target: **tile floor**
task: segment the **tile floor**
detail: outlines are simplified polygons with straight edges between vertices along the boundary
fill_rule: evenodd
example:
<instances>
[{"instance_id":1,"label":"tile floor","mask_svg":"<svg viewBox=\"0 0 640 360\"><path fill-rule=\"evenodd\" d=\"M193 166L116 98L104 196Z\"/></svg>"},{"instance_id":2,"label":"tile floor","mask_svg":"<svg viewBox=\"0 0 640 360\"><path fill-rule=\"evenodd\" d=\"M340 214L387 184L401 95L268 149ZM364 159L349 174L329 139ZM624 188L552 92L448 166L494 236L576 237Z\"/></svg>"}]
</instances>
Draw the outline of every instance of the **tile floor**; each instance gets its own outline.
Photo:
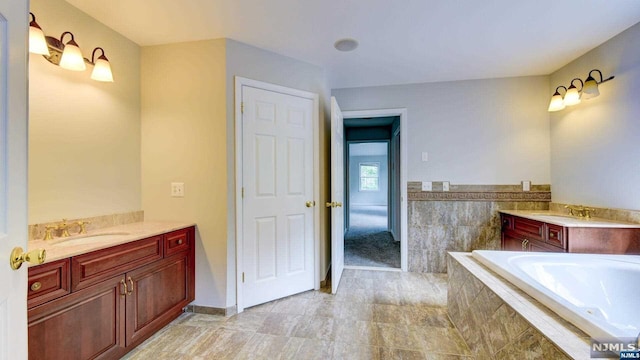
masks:
<instances>
[{"instance_id":1,"label":"tile floor","mask_svg":"<svg viewBox=\"0 0 640 360\"><path fill-rule=\"evenodd\" d=\"M446 308L447 274L428 274L357 270L345 270L337 295L332 296L327 289L307 292L247 309L243 313L230 317L185 313L127 355L124 359L217 359L293 359L297 360L326 359L471 359L471 352L447 316Z\"/></svg>"}]
</instances>

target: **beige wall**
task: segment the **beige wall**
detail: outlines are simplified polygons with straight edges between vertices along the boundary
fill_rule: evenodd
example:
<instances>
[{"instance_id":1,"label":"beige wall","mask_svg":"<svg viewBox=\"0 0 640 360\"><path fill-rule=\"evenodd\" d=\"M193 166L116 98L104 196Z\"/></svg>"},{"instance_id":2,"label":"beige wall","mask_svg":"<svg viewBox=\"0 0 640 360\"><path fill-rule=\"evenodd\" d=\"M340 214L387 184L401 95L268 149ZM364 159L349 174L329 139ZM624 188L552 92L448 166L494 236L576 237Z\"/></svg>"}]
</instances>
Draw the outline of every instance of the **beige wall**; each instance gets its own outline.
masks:
<instances>
[{"instance_id":1,"label":"beige wall","mask_svg":"<svg viewBox=\"0 0 640 360\"><path fill-rule=\"evenodd\" d=\"M551 133L551 170L554 202L587 205L608 208L640 209L640 114L640 22L552 74L547 94L547 102L558 85L568 86L571 80L576 77L585 80L590 70L597 69L601 70L605 78L615 74L615 79L600 85L600 96L557 112L550 113Z\"/></svg>"},{"instance_id":2,"label":"beige wall","mask_svg":"<svg viewBox=\"0 0 640 360\"><path fill-rule=\"evenodd\" d=\"M227 284L227 303L232 305L236 303L235 270L236 247L235 242L235 172L234 91L234 77L238 76L316 93L320 95L320 134L316 135L320 137L320 177L319 181L321 190L320 199L316 199L317 204L324 204L328 199L329 182L328 155L329 148L327 142L329 117L329 91L323 69L311 64L261 49L233 40L227 39L226 65L227 127L227 154L228 210L228 234L227 257L228 265ZM321 241L320 268L322 280L328 269L330 260L329 227L329 210L319 205L320 217L320 237Z\"/></svg>"},{"instance_id":3,"label":"beige wall","mask_svg":"<svg viewBox=\"0 0 640 360\"><path fill-rule=\"evenodd\" d=\"M549 125L547 109L548 101L547 91L549 84L547 76L524 77L460 81L343 89L333 89L332 93L337 99L342 111L387 108L407 108L407 129L401 129L401 136L408 136L408 181L449 181L453 184L518 184L523 180L530 180L535 184L548 184L550 180ZM428 152L428 162L421 161L421 152Z\"/></svg>"},{"instance_id":4,"label":"beige wall","mask_svg":"<svg viewBox=\"0 0 640 360\"><path fill-rule=\"evenodd\" d=\"M194 221L198 225L196 255L196 304L222 308L229 306L226 299L227 285L227 145L225 79L225 39L142 47L142 204L145 211L145 219ZM185 198L170 198L170 182L185 182Z\"/></svg>"},{"instance_id":5,"label":"beige wall","mask_svg":"<svg viewBox=\"0 0 640 360\"><path fill-rule=\"evenodd\" d=\"M30 54L29 61L29 224L73 218L140 210L140 48L134 43L62 0L32 0L30 9L47 35L58 38L63 31L72 31L85 57L90 57L94 47L102 46L112 65L115 83L102 83L90 79L92 65L83 72L68 71L50 63L40 55Z\"/></svg>"}]
</instances>

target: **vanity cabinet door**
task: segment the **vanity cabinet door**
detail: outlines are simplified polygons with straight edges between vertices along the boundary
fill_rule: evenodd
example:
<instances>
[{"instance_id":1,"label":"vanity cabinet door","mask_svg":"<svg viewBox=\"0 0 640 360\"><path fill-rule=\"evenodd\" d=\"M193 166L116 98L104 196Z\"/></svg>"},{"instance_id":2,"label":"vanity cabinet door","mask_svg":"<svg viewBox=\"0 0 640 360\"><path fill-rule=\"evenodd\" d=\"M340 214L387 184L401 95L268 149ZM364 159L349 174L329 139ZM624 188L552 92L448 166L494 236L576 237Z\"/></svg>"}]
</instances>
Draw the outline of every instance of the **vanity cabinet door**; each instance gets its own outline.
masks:
<instances>
[{"instance_id":1,"label":"vanity cabinet door","mask_svg":"<svg viewBox=\"0 0 640 360\"><path fill-rule=\"evenodd\" d=\"M504 233L502 235L502 250L511 251L524 251L523 244L524 239L514 237L508 234Z\"/></svg>"},{"instance_id":2,"label":"vanity cabinet door","mask_svg":"<svg viewBox=\"0 0 640 360\"><path fill-rule=\"evenodd\" d=\"M112 278L95 285L41 305L28 309L28 337L29 359L39 360L72 359L109 359L118 358L124 353L125 341L124 337L125 327L125 299L123 282L124 278L121 276Z\"/></svg>"},{"instance_id":3,"label":"vanity cabinet door","mask_svg":"<svg viewBox=\"0 0 640 360\"><path fill-rule=\"evenodd\" d=\"M188 252L184 252L125 274L131 291L126 301L127 322L126 327L126 343L128 347L137 344L167 324L180 314L185 306L193 300L189 290L188 274L189 262Z\"/></svg>"}]
</instances>

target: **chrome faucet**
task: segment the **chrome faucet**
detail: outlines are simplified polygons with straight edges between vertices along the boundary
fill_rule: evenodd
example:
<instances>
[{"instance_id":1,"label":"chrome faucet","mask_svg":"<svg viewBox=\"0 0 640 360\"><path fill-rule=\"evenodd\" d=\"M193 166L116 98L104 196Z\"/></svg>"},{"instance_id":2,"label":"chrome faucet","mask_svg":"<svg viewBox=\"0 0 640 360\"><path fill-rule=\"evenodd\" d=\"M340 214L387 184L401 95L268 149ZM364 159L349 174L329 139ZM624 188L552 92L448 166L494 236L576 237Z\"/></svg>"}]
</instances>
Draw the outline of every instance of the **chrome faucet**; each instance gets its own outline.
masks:
<instances>
[{"instance_id":1,"label":"chrome faucet","mask_svg":"<svg viewBox=\"0 0 640 360\"><path fill-rule=\"evenodd\" d=\"M576 205L578 206L570 205L565 205L564 208L568 209L569 216L570 215L588 219L591 218L591 214L596 212L596 209L582 206L583 205Z\"/></svg>"}]
</instances>

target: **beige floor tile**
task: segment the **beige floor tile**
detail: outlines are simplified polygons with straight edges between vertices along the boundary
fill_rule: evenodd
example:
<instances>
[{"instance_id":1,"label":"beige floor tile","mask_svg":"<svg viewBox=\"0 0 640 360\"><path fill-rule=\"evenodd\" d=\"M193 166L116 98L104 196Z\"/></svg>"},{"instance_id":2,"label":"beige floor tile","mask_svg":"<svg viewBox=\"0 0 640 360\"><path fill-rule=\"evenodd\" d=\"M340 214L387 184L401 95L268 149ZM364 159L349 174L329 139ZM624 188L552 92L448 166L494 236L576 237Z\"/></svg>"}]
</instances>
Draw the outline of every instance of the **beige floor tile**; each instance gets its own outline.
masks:
<instances>
[{"instance_id":1,"label":"beige floor tile","mask_svg":"<svg viewBox=\"0 0 640 360\"><path fill-rule=\"evenodd\" d=\"M423 351L428 352L470 356L471 352L459 333L455 328L426 327L416 326L411 326L411 332L417 336L422 341Z\"/></svg>"},{"instance_id":2,"label":"beige floor tile","mask_svg":"<svg viewBox=\"0 0 640 360\"><path fill-rule=\"evenodd\" d=\"M294 296L279 300L276 300L273 307L271 311L273 313L280 313L287 314L304 315L307 305L309 301L307 297L301 298Z\"/></svg>"},{"instance_id":3,"label":"beige floor tile","mask_svg":"<svg viewBox=\"0 0 640 360\"><path fill-rule=\"evenodd\" d=\"M345 304L341 304L339 317L344 320L370 321L370 322L374 321L374 304L366 303L347 303Z\"/></svg>"},{"instance_id":4,"label":"beige floor tile","mask_svg":"<svg viewBox=\"0 0 640 360\"><path fill-rule=\"evenodd\" d=\"M334 343L332 359L339 360L379 360L379 348L373 346L354 343L338 342Z\"/></svg>"},{"instance_id":5,"label":"beige floor tile","mask_svg":"<svg viewBox=\"0 0 640 360\"><path fill-rule=\"evenodd\" d=\"M305 316L331 317L340 317L345 304L342 302L337 301L315 300L311 300L305 312Z\"/></svg>"},{"instance_id":6,"label":"beige floor tile","mask_svg":"<svg viewBox=\"0 0 640 360\"><path fill-rule=\"evenodd\" d=\"M190 360L229 359L309 360L318 359L427 359L440 360L471 359L469 349L449 320L446 308L447 275L391 272L346 269L337 294L330 294L330 287L307 292L246 309L245 312L230 317L185 313L128 354L124 359L186 359Z\"/></svg>"},{"instance_id":7,"label":"beige floor tile","mask_svg":"<svg viewBox=\"0 0 640 360\"><path fill-rule=\"evenodd\" d=\"M292 333L292 336L296 337L329 341L335 340L337 327L337 319L326 317L307 317L305 316L299 320Z\"/></svg>"},{"instance_id":8,"label":"beige floor tile","mask_svg":"<svg viewBox=\"0 0 640 360\"><path fill-rule=\"evenodd\" d=\"M198 345L191 349L188 353L188 355L201 357L210 359L223 360L230 360L235 358L244 346L254 334L253 332L232 330L230 329L220 328L215 330L200 341Z\"/></svg>"},{"instance_id":9,"label":"beige floor tile","mask_svg":"<svg viewBox=\"0 0 640 360\"><path fill-rule=\"evenodd\" d=\"M221 326L227 329L233 329L247 331L255 331L260 328L261 328L265 320L269 315L271 313L247 312L242 312L244 313L237 314L230 317Z\"/></svg>"},{"instance_id":10,"label":"beige floor tile","mask_svg":"<svg viewBox=\"0 0 640 360\"><path fill-rule=\"evenodd\" d=\"M335 340L337 342L344 342L356 344L377 345L378 341L377 327L374 323L366 321L337 320L337 324Z\"/></svg>"},{"instance_id":11,"label":"beige floor tile","mask_svg":"<svg viewBox=\"0 0 640 360\"><path fill-rule=\"evenodd\" d=\"M409 320L408 319L408 311L407 307L398 305L380 304L373 304L373 321L380 323L386 323L407 324Z\"/></svg>"},{"instance_id":12,"label":"beige floor tile","mask_svg":"<svg viewBox=\"0 0 640 360\"><path fill-rule=\"evenodd\" d=\"M302 315L285 314L277 313L269 313L265 319L261 327L256 330L258 333L274 335L285 336L292 336L295 329L299 322L303 317Z\"/></svg>"},{"instance_id":13,"label":"beige floor tile","mask_svg":"<svg viewBox=\"0 0 640 360\"><path fill-rule=\"evenodd\" d=\"M409 325L403 324L374 323L377 328L378 344L382 347L397 348L413 350L422 350L424 346L422 341L419 337L420 334L416 334L414 331L410 331Z\"/></svg>"},{"instance_id":14,"label":"beige floor tile","mask_svg":"<svg viewBox=\"0 0 640 360\"><path fill-rule=\"evenodd\" d=\"M332 358L333 350L333 342L314 339L304 339L295 356L292 360L326 360Z\"/></svg>"},{"instance_id":15,"label":"beige floor tile","mask_svg":"<svg viewBox=\"0 0 640 360\"><path fill-rule=\"evenodd\" d=\"M293 357L300 347L300 344L289 346L291 339L290 337L282 336L278 336L256 333L251 338L242 348L235 358L234 360L271 360L283 357Z\"/></svg>"},{"instance_id":16,"label":"beige floor tile","mask_svg":"<svg viewBox=\"0 0 640 360\"><path fill-rule=\"evenodd\" d=\"M379 357L380 360L424 360L425 356L422 351L414 350L401 349L385 348L380 348Z\"/></svg>"}]
</instances>

